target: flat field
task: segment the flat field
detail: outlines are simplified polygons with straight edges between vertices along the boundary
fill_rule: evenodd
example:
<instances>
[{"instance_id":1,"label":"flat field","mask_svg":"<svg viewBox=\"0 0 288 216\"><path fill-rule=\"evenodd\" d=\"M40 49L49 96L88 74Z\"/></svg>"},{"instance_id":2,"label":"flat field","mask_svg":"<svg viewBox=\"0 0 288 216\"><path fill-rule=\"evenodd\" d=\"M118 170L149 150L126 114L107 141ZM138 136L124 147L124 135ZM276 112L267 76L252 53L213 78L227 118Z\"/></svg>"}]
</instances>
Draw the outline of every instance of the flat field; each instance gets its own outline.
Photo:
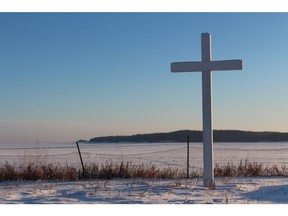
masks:
<instances>
[{"instance_id":1,"label":"flat field","mask_svg":"<svg viewBox=\"0 0 288 216\"><path fill-rule=\"evenodd\" d=\"M133 164L152 164L158 167L169 167L173 168L186 169L187 165L187 143L120 143L90 144L80 143L80 149L84 163L104 163L109 160L116 163L121 162L130 162ZM242 160L261 163L265 166L269 166L276 165L280 168L288 166L288 142L260 142L258 143L214 143L214 160L215 164L224 165L230 163L237 164ZM80 161L76 145L75 143L10 143L0 143L0 165L7 161L12 164L19 164L29 162L66 163L70 165L79 166ZM190 143L189 165L191 171L201 171L203 167L203 143Z\"/></svg>"},{"instance_id":2,"label":"flat field","mask_svg":"<svg viewBox=\"0 0 288 216\"><path fill-rule=\"evenodd\" d=\"M174 203L199 204L211 203L216 204L245 204L258 203L262 204L281 203L288 203L288 177L216 177L216 188L212 190L205 188L201 177L189 179L123 179L76 181L5 181L0 183L0 203L4 204L13 203L20 203L24 204L33 203L75 204L84 203L111 204L170 204ZM153 164L159 167L168 167L186 169L187 155L187 143L136 143L85 144L81 142L80 147L84 163L104 163L109 160L115 163L126 161L136 164ZM15 165L32 162L43 163L58 163L81 166L77 148L75 143L29 143L23 144L10 143L2 144L0 146L0 164L3 165L6 161ZM288 161L288 143L283 141L278 143L215 143L214 148L215 163L221 165L229 163L237 164L242 160L248 160L252 162L262 163L266 166L276 165L285 169ZM190 171L202 171L203 155L202 143L190 143Z\"/></svg>"}]
</instances>

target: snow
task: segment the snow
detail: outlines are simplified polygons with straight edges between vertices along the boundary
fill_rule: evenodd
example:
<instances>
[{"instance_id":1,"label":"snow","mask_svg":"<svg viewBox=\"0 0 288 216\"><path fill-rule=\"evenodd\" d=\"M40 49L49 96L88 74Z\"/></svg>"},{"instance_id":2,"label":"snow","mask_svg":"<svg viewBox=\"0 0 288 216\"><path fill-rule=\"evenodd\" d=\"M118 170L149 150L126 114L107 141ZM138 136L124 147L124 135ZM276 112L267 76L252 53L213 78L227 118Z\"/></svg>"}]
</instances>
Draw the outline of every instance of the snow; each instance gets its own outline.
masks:
<instances>
[{"instance_id":1,"label":"snow","mask_svg":"<svg viewBox=\"0 0 288 216\"><path fill-rule=\"evenodd\" d=\"M107 161L112 161L116 163L124 161L128 161L134 164L152 164L158 167L169 167L182 169L186 169L186 162L187 148L186 143L124 143L88 144L80 143L80 149L84 163L104 163ZM288 153L288 142L271 142L267 143L263 142L255 143L220 143L214 142L214 159L215 163L222 165L230 163L237 164L242 160L248 160L252 162L259 162L266 166L276 165L280 168L284 167L288 167L287 157ZM80 166L80 162L77 148L75 143L40 143L0 143L0 165L7 161L12 164L18 164L29 161L40 160L49 163L58 162L75 166ZM202 171L203 163L203 143L190 143L190 171Z\"/></svg>"},{"instance_id":2,"label":"snow","mask_svg":"<svg viewBox=\"0 0 288 216\"><path fill-rule=\"evenodd\" d=\"M221 206L225 206L224 210L220 208L221 215L239 215L251 214L271 215L278 211L286 212L287 208L283 210L277 205L277 210L264 208L273 204L288 204L288 177L238 177L220 178L216 177L216 187L213 191L203 187L202 178L187 179L124 179L77 181L12 181L0 182L0 199L1 209L10 213L16 211L16 215L22 215L25 211L7 204L37 204L42 207L36 211L34 205L32 209L28 208L27 215L51 214L59 215L80 215L87 211L92 212L105 211L105 215L168 215L184 215L188 214L205 215L206 211L212 215ZM150 163L162 167L174 167L186 169L186 143L160 143L152 144L148 143L134 144L121 143L103 144L85 144L81 143L80 147L84 163L96 162L101 164L107 160L117 161L130 161L134 164ZM16 164L40 160L48 163L53 162L66 163L70 165L80 166L80 161L75 143L40 143L6 143L0 143L0 165L7 161L12 164ZM279 168L287 166L288 142L268 143L214 143L214 149L215 163L224 164L231 162L238 164L240 160L257 161L270 166L276 164ZM202 143L190 143L190 171L201 170L203 165L203 148ZM255 205L248 205L249 207L244 214L241 205L241 211L237 209L237 205L225 205L228 204L258 204L259 208L254 213L251 209L255 208ZM70 213L66 207L61 211L58 204L69 204L73 207ZM152 204L189 204L187 205L157 205L157 210ZM98 204L96 205L81 205L80 211L77 204ZM52 209L49 205L39 205L40 204L55 204ZM197 206L206 206L200 209L200 214ZM120 208L112 204L122 204ZM25 207L32 205L20 205ZM225 212L228 207L228 213Z\"/></svg>"},{"instance_id":3,"label":"snow","mask_svg":"<svg viewBox=\"0 0 288 216\"><path fill-rule=\"evenodd\" d=\"M282 204L288 203L288 177L236 177L234 178L216 178L216 188L211 190L202 186L203 183L201 178L189 179L175 179L171 180L155 179L123 179L101 180L79 181L9 181L0 183L0 203L3 204L67 204L86 204L90 203L97 204Z\"/></svg>"}]
</instances>

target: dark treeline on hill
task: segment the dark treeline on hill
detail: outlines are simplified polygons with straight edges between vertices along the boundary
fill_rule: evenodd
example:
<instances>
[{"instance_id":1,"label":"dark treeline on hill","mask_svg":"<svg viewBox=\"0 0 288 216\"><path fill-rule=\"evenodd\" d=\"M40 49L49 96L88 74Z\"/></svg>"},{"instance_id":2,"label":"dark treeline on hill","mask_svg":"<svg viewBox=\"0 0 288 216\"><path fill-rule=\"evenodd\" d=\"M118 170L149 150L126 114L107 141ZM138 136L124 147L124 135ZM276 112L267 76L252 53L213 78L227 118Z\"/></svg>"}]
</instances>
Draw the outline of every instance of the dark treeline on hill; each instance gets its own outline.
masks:
<instances>
[{"instance_id":1,"label":"dark treeline on hill","mask_svg":"<svg viewBox=\"0 0 288 216\"><path fill-rule=\"evenodd\" d=\"M89 142L100 143L104 143L131 142L135 143L144 142L148 142L152 143L161 142L187 142L187 136L189 136L191 142L202 142L202 131L190 130L182 130L178 131L171 132L165 133L140 134L128 136L116 136L96 137L89 140ZM214 130L214 142L258 142L265 141L269 142L284 141L288 141L288 133L272 132L255 132L251 131L229 130Z\"/></svg>"}]
</instances>

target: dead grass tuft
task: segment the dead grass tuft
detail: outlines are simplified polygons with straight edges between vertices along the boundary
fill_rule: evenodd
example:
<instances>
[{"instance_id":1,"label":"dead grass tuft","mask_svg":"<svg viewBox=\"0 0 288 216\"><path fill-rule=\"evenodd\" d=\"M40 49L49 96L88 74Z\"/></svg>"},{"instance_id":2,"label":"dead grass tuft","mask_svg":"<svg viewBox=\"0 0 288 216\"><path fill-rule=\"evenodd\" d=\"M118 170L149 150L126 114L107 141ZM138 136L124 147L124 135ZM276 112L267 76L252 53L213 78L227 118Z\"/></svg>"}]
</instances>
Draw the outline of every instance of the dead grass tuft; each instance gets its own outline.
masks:
<instances>
[{"instance_id":1,"label":"dead grass tuft","mask_svg":"<svg viewBox=\"0 0 288 216\"><path fill-rule=\"evenodd\" d=\"M186 178L186 171L181 169L168 167L169 168L158 168L157 166L150 164L144 164L136 165L129 162L113 163L112 161L108 161L103 164L98 164L94 163L90 164L86 164L84 168L84 174L81 168L68 165L63 165L59 163L52 164L52 163L47 164L43 163L34 163L32 162L23 164L19 166L12 165L7 162L4 165L0 166L0 181L15 180L69 180L92 179L102 179L125 178L148 178L171 179ZM230 162L229 164L220 166L216 164L214 171L215 176L223 177L246 176L286 176L286 167L278 168L275 164L271 167L265 167L260 163L245 161L241 160L237 166ZM189 175L191 178L200 176L199 174L195 173Z\"/></svg>"},{"instance_id":2,"label":"dead grass tuft","mask_svg":"<svg viewBox=\"0 0 288 216\"><path fill-rule=\"evenodd\" d=\"M279 169L275 164L271 167L266 166L265 168L262 163L252 162L251 162L246 159L245 161L241 160L238 165L234 165L233 163L229 163L226 165L220 166L216 164L214 170L215 177L216 176L225 177L246 176L285 176L285 167L282 167L282 169Z\"/></svg>"}]
</instances>

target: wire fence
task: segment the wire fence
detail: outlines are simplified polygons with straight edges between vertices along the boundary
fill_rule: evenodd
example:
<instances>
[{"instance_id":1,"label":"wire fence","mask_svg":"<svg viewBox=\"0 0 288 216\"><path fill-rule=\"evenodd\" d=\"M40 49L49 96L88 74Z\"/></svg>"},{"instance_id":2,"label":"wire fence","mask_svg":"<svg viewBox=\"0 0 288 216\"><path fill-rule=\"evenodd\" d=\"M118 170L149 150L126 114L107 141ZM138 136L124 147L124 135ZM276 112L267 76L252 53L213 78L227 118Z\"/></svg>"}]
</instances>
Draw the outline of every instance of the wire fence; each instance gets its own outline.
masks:
<instances>
[{"instance_id":1,"label":"wire fence","mask_svg":"<svg viewBox=\"0 0 288 216\"><path fill-rule=\"evenodd\" d=\"M156 166L159 168L177 168L183 170L187 170L187 143L79 143L82 157L84 164L96 163L101 164L108 162L116 163L127 162L137 165L147 164ZM31 162L42 163L58 163L71 165L77 167L81 165L77 148L76 143L58 143L54 144L48 143L32 143L6 144L0 143L0 166L7 162L11 164L19 165ZM242 160L246 160L253 162L261 163L265 166L271 166L276 165L280 168L288 167L288 142L260 143L214 143L214 163L220 165L233 164L237 164ZM203 172L203 143L190 143L189 148L189 172Z\"/></svg>"}]
</instances>

